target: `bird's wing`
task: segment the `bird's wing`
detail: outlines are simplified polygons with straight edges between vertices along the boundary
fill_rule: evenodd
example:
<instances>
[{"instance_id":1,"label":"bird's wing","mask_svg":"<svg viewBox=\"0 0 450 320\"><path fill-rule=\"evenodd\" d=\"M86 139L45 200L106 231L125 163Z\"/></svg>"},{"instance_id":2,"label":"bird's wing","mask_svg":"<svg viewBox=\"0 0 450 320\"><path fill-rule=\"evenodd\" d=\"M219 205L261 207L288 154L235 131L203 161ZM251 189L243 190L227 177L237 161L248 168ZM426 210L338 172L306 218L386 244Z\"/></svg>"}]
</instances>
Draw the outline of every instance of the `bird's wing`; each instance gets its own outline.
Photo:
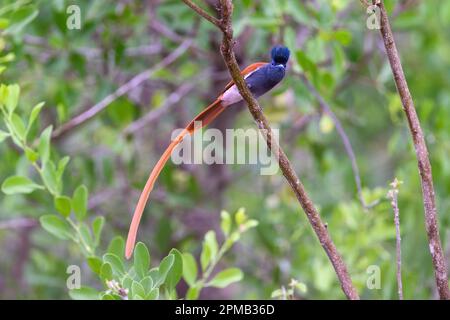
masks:
<instances>
[{"instance_id":1,"label":"bird's wing","mask_svg":"<svg viewBox=\"0 0 450 320\"><path fill-rule=\"evenodd\" d=\"M244 69L241 71L241 75L245 77L248 76L262 66L268 63L266 62L256 62L258 63L254 63L248 66ZM223 91L222 90L222 94L235 84L233 80L231 80L225 87Z\"/></svg>"}]
</instances>

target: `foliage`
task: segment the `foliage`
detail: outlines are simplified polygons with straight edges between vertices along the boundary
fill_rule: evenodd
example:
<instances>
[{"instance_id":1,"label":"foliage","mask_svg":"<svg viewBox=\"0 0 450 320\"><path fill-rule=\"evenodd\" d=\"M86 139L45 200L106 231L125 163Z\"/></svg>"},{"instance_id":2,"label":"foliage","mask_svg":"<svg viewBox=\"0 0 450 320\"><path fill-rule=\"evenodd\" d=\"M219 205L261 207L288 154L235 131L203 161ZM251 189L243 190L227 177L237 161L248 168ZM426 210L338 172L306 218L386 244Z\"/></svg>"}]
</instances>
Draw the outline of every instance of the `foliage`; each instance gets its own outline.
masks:
<instances>
[{"instance_id":1,"label":"foliage","mask_svg":"<svg viewBox=\"0 0 450 320\"><path fill-rule=\"evenodd\" d=\"M41 181L34 183L33 178L22 175L13 175L4 180L1 190L7 195L29 194L38 190L45 190L53 199L55 214L46 214L39 217L42 228L55 237L62 240L71 240L78 246L92 272L98 276L106 290L100 291L88 286L72 289L68 293L74 299L94 299L113 300L117 299L154 300L159 298L174 299L178 297L175 289L183 275L190 286L186 296L187 299L197 299L202 289L208 287L224 288L233 283L242 280L243 274L239 268L230 268L220 271L211 278L211 274L223 255L239 240L242 233L258 225L256 220L248 220L242 207L238 211L233 225L229 212L222 211L222 227L225 237L224 242L219 250L214 230L206 233L201 254L201 277L197 280L197 263L191 253L181 253L176 249L172 249L167 256L162 259L157 267L150 268L150 253L144 243L140 242L135 246L133 264L128 264L124 259L124 240L120 237L113 238L104 256L96 255L105 221L103 216L92 217L92 223L87 222L88 215L88 188L84 185L76 186L72 196L63 194L64 184L63 176L70 160L68 156L53 160L51 142L52 126L47 127L32 144L28 141L33 139L29 134L45 103L40 103L33 107L28 119L24 120L19 113L20 86L16 84L10 85L0 84L0 110L7 131L2 131L2 142L8 138L23 152L29 165L35 169Z\"/></svg>"},{"instance_id":2,"label":"foliage","mask_svg":"<svg viewBox=\"0 0 450 320\"><path fill-rule=\"evenodd\" d=\"M207 22L199 19L182 1L168 0L158 3L139 1L118 2L112 0L78 1L82 14L82 30L68 30L66 9L74 1L6 0L0 4L0 187L0 223L30 221L26 226L0 228L0 244L4 258L0 263L0 298L64 298L131 299L226 298L339 298L344 298L331 265L282 176L259 176L259 165L166 166L145 215L139 236L149 247L139 242L132 261L123 261L123 240L138 193L174 128L187 122L218 94L228 78L219 51L220 34ZM271 45L284 42L292 51L292 61L285 81L259 101L272 124L280 129L280 141L318 208L363 299L397 299L395 272L395 233L392 210L385 196L390 182L396 177L404 182L398 200L402 233L403 285L405 298L433 298L435 291L430 256L424 229L423 207L416 161L399 100L377 31L365 27L365 9L359 1L341 0L331 1L235 0L234 28L238 58L241 66L267 58ZM406 75L428 143L433 170L442 239L445 249L449 250L450 162L448 155L450 148L449 40L450 2L431 0L398 10L392 22ZM51 137L57 128L104 98L137 74L156 65L188 38L194 43L178 60L158 71L136 89L113 101L105 110L57 140ZM304 86L297 73L304 73L335 112L351 141L361 173L365 202L380 200L380 204L366 211L358 200L351 166L332 119L321 112L314 96ZM244 107L227 111L215 125L221 129L255 127ZM82 289L66 291L67 265L80 265L82 272ZM186 82L196 84L177 104L166 107L169 96ZM381 289L370 290L366 284L370 265L381 269ZM126 131L130 125L157 110L160 115L135 132ZM399 1L385 0L391 16ZM237 214L220 213L220 208L228 208ZM305 126L298 126L306 116L309 120ZM196 1L211 12L204 1ZM244 238L241 234L255 226Z\"/></svg>"},{"instance_id":3,"label":"foliage","mask_svg":"<svg viewBox=\"0 0 450 320\"><path fill-rule=\"evenodd\" d=\"M20 89L18 85L1 85L0 90L1 94L0 107L7 130L6 134L25 154L27 159L39 174L43 184L38 184L28 177L16 175L5 179L1 189L7 195L28 194L36 190L45 190L52 196L55 209L59 214L42 215L39 219L42 227L53 236L62 240L71 240L77 244L92 272L98 275L102 283L107 289L100 292L93 288L86 286L70 290L69 295L74 299L99 299L109 300L116 299L155 300L161 296L166 299L177 299L177 294L175 289L183 274L190 286L186 298L197 299L203 287L212 287L223 288L244 278L242 272L239 268L231 268L221 271L210 279L211 273L224 254L237 242L243 232L257 225L256 220L248 220L242 208L235 214L237 230L231 231L232 224L230 214L225 211L222 212L222 224L225 237L224 243L219 250L214 230L206 233L201 255L202 277L197 281L197 267L194 257L189 253L182 254L176 249L172 249L167 256L163 258L158 266L150 269L150 254L146 246L141 241L135 246L133 265L127 265L124 259L124 240L119 236L112 240L106 253L100 258L96 253L105 221L104 217L95 217L90 225L86 220L87 215L88 191L85 185L78 186L71 197L62 194L63 186L63 175L70 158L64 157L57 162L52 161L50 140L52 129L51 125L42 132L34 150L27 142L27 133L38 116L43 104L38 104L33 108L26 127L15 111L19 101ZM186 266L183 266L183 261L187 261Z\"/></svg>"}]
</instances>

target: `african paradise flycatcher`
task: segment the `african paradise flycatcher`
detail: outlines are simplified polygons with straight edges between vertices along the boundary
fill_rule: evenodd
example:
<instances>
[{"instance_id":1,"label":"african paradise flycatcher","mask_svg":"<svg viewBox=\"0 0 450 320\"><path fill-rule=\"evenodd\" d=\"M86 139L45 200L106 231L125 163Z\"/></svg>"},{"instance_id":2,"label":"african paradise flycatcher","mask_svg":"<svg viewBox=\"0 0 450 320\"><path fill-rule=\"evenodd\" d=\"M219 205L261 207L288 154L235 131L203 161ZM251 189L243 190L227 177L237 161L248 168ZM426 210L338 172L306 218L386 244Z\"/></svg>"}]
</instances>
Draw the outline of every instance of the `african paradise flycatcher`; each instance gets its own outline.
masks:
<instances>
[{"instance_id":1,"label":"african paradise flycatcher","mask_svg":"<svg viewBox=\"0 0 450 320\"><path fill-rule=\"evenodd\" d=\"M146 204L155 182L164 166L170 157L176 146L180 143L187 134L192 135L194 131L209 124L221 113L228 107L243 100L236 85L231 80L217 99L193 119L169 145L156 164L149 177L141 194L133 216L127 239L125 256L128 260L133 253L139 224ZM281 46L277 46L271 49L271 63L259 62L250 65L244 69L241 73L244 78L247 85L252 93L256 98L263 95L270 90L284 78L286 70L286 65L289 58L290 52L288 48ZM200 127L195 124L201 123Z\"/></svg>"}]
</instances>

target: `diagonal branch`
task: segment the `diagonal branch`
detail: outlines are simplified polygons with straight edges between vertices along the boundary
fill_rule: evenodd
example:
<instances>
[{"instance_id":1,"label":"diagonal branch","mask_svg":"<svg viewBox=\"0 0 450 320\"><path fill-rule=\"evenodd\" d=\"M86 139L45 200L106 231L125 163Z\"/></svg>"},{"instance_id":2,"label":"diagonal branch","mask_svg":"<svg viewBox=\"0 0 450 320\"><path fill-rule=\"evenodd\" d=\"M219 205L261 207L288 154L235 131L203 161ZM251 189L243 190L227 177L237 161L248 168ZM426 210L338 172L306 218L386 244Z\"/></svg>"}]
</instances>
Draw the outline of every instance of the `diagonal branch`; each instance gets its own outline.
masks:
<instances>
[{"instance_id":1,"label":"diagonal branch","mask_svg":"<svg viewBox=\"0 0 450 320\"><path fill-rule=\"evenodd\" d=\"M234 42L232 32L232 27L231 18L233 7L231 0L221 0L222 24L220 28L223 32L223 39L221 47L221 52L228 69L232 78L244 100L247 102L249 110L266 140L268 147L278 159L280 167L285 177L295 194L298 200L306 214L321 244L329 258L335 270L343 290L346 295L349 299L359 299L358 293L353 285L346 266L329 235L327 228L320 218L320 216L295 172L289 160L284 152L277 143L270 126L259 105L249 90L242 76L234 54L233 47Z\"/></svg>"},{"instance_id":2,"label":"diagonal branch","mask_svg":"<svg viewBox=\"0 0 450 320\"><path fill-rule=\"evenodd\" d=\"M205 70L186 83L184 83L180 86L167 97L162 105L156 109L150 111L146 114L140 118L130 124L124 129L123 133L125 136L134 134L138 131L149 125L171 110L187 93L193 90L196 86L197 81L195 80L203 79L208 72L210 72L210 69L205 69Z\"/></svg>"},{"instance_id":3,"label":"diagonal branch","mask_svg":"<svg viewBox=\"0 0 450 320\"><path fill-rule=\"evenodd\" d=\"M212 16L200 7L190 0L183 0L184 3L196 12L202 17L209 21L222 31L223 29L223 25L220 20Z\"/></svg>"},{"instance_id":4,"label":"diagonal branch","mask_svg":"<svg viewBox=\"0 0 450 320\"><path fill-rule=\"evenodd\" d=\"M177 104L182 98L185 95L195 87L194 82L190 82L182 85L175 91L168 96L165 100L162 106L156 109L149 112L145 115L137 120L128 125L125 129L123 133L126 135L130 135L134 134L138 131L147 126L151 123L158 119L169 111L171 107Z\"/></svg>"},{"instance_id":5,"label":"diagonal branch","mask_svg":"<svg viewBox=\"0 0 450 320\"><path fill-rule=\"evenodd\" d=\"M388 16L383 1L377 0L376 3L380 9L381 27L381 33L396 85L408 123L416 153L421 181L422 192L423 196L426 230L428 237L430 250L435 271L435 277L438 291L441 299L450 299L450 291L448 285L448 280L447 267L441 244L438 227L434 188L432 178L432 171L427 148L424 137L403 70L401 62L389 21Z\"/></svg>"},{"instance_id":6,"label":"diagonal branch","mask_svg":"<svg viewBox=\"0 0 450 320\"><path fill-rule=\"evenodd\" d=\"M190 46L192 42L191 39L183 42L180 46L155 66L140 73L120 87L114 92L105 97L101 101L67 122L53 132L52 136L53 140L58 138L92 118L105 109L113 102L137 87L150 78L154 73L171 64L179 58Z\"/></svg>"}]
</instances>

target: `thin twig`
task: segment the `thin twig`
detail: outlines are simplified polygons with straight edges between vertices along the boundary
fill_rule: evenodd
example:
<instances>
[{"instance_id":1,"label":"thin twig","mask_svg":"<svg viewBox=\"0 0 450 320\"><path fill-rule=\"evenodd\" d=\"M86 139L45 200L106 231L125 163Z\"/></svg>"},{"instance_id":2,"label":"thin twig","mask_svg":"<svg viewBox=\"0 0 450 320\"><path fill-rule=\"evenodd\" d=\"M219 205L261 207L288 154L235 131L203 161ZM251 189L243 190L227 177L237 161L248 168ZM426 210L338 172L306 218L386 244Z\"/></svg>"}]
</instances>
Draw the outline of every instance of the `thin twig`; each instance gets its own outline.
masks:
<instances>
[{"instance_id":1,"label":"thin twig","mask_svg":"<svg viewBox=\"0 0 450 320\"><path fill-rule=\"evenodd\" d=\"M340 121L336 115L328 104L315 87L303 73L298 74L302 80L309 90L317 100L323 112L329 116L332 120L341 139L344 145L345 150L350 160L354 178L360 203L365 209L369 209L373 207L378 204L381 200L376 200L368 204L365 201L363 196L361 179L359 170L355 155L349 138L344 129Z\"/></svg>"},{"instance_id":2,"label":"thin twig","mask_svg":"<svg viewBox=\"0 0 450 320\"><path fill-rule=\"evenodd\" d=\"M391 188L388 192L387 196L391 201L391 205L393 209L394 215L394 221L396 232L396 265L397 269L396 273L399 299L403 301L403 287L402 282L401 259L401 243L400 222L399 213L398 200L399 186L402 182L395 178L391 184Z\"/></svg>"},{"instance_id":3,"label":"thin twig","mask_svg":"<svg viewBox=\"0 0 450 320\"><path fill-rule=\"evenodd\" d=\"M171 29L157 18L156 14L155 14L152 9L149 13L149 27L154 31L176 43L180 44L187 39L186 38L178 34ZM190 50L203 56L207 56L208 52L192 43ZM193 35L189 35L189 39L193 37Z\"/></svg>"},{"instance_id":4,"label":"thin twig","mask_svg":"<svg viewBox=\"0 0 450 320\"><path fill-rule=\"evenodd\" d=\"M217 27L222 30L223 26L220 20L214 17L213 17L197 5L190 0L183 0L183 2L205 19L209 21Z\"/></svg>"},{"instance_id":5,"label":"thin twig","mask_svg":"<svg viewBox=\"0 0 450 320\"><path fill-rule=\"evenodd\" d=\"M345 295L350 299L359 299L358 293L353 285L346 266L329 235L326 227L322 221L313 203L307 194L302 184L296 174L288 158L273 137L273 133L267 120L263 113L261 108L249 90L242 76L233 51L233 40L231 16L232 16L233 6L230 0L220 0L222 16L220 30L223 30L223 39L221 47L221 52L228 69L232 78L244 100L246 101L249 109L265 139L269 148L278 159L280 167L285 177L296 195L298 200L306 214L321 244L328 256L335 270Z\"/></svg>"},{"instance_id":6,"label":"thin twig","mask_svg":"<svg viewBox=\"0 0 450 320\"><path fill-rule=\"evenodd\" d=\"M188 49L192 42L191 39L183 42L180 46L155 66L142 72L134 77L115 91L90 108L79 115L73 118L54 131L52 135L53 140L59 138L63 135L92 118L102 111L117 99L139 86L145 81L149 79L154 73L171 64L175 61Z\"/></svg>"},{"instance_id":7,"label":"thin twig","mask_svg":"<svg viewBox=\"0 0 450 320\"><path fill-rule=\"evenodd\" d=\"M125 49L125 56L133 57L140 56L147 56L156 54L161 53L163 48L161 43L155 43L153 44L145 45L134 47L130 47ZM39 37L32 35L26 34L23 38L24 43L30 46L41 47L46 50L52 51L50 54L56 56L62 53L59 51L53 50L47 39ZM102 57L103 50L99 48L77 47L72 49L77 53L84 56L88 59L93 59L97 58Z\"/></svg>"},{"instance_id":8,"label":"thin twig","mask_svg":"<svg viewBox=\"0 0 450 320\"><path fill-rule=\"evenodd\" d=\"M430 250L435 272L435 277L438 291L441 299L450 299L450 291L448 285L448 278L446 261L443 253L437 221L437 213L435 201L435 195L432 177L432 172L427 148L424 137L404 73L387 14L383 1L378 0L377 4L380 9L381 27L380 31L383 39L386 51L390 64L397 89L400 96L404 111L407 118L417 157L423 197L425 218L426 231L428 236Z\"/></svg>"},{"instance_id":9,"label":"thin twig","mask_svg":"<svg viewBox=\"0 0 450 320\"><path fill-rule=\"evenodd\" d=\"M164 102L163 105L156 109L149 112L144 116L128 125L123 132L126 135L131 135L142 129L143 127L147 126L154 121L160 118L164 114L168 112L172 106L176 105L183 97L187 93L193 89L197 85L194 81L187 83L185 83L167 97Z\"/></svg>"}]
</instances>

